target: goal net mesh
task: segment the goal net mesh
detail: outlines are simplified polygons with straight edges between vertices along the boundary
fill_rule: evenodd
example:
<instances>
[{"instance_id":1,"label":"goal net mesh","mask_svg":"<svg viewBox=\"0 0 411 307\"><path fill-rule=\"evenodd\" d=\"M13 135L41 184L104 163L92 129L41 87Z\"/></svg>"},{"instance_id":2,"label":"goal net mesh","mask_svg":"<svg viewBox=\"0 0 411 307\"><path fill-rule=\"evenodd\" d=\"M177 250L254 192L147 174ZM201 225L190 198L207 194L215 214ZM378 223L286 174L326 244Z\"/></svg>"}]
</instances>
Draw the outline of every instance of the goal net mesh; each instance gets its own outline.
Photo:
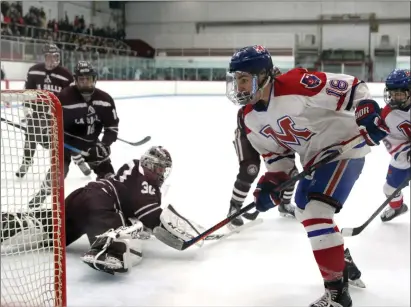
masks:
<instances>
[{"instance_id":1,"label":"goal net mesh","mask_svg":"<svg viewBox=\"0 0 411 307\"><path fill-rule=\"evenodd\" d=\"M65 249L64 226L63 149L62 113L60 103L54 95L46 91L24 90L20 91L1 91L1 212L2 216L1 231L1 306L65 306ZM29 223L21 216L29 213L38 216L49 216L43 220L38 219L34 227L29 227ZM34 151L32 160L24 160L25 147ZM40 190L47 190L46 197L41 200L34 198Z\"/></svg>"}]
</instances>

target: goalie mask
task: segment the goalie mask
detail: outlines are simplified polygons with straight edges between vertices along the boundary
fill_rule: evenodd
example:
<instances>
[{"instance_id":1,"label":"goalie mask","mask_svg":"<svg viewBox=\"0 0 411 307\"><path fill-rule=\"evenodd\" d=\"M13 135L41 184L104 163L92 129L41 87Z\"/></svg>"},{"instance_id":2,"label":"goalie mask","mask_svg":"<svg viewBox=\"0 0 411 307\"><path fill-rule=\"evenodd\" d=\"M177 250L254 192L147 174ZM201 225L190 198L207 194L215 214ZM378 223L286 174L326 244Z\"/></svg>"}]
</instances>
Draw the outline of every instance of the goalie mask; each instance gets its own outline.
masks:
<instances>
[{"instance_id":1,"label":"goalie mask","mask_svg":"<svg viewBox=\"0 0 411 307\"><path fill-rule=\"evenodd\" d=\"M88 99L94 92L96 84L97 78L97 73L91 63L86 61L79 61L76 66L74 74L75 83L79 91L85 99Z\"/></svg>"},{"instance_id":2,"label":"goalie mask","mask_svg":"<svg viewBox=\"0 0 411 307\"><path fill-rule=\"evenodd\" d=\"M231 58L227 75L226 84L226 95L230 101L237 105L255 104L261 97L262 92L267 85L272 82L275 75L281 74L278 68L274 67L270 53L263 46L255 45L243 48L237 51Z\"/></svg>"},{"instance_id":3,"label":"goalie mask","mask_svg":"<svg viewBox=\"0 0 411 307\"><path fill-rule=\"evenodd\" d=\"M386 103L390 105L394 109L399 109L404 111L408 111L411 106L411 98L410 100L411 92L411 74L409 70L395 69L388 76L385 83L386 86L384 90L384 99Z\"/></svg>"},{"instance_id":4,"label":"goalie mask","mask_svg":"<svg viewBox=\"0 0 411 307\"><path fill-rule=\"evenodd\" d=\"M52 70L57 67L60 63L60 51L58 47L54 44L48 44L43 47L43 52L45 59L45 66L46 70Z\"/></svg>"},{"instance_id":5,"label":"goalie mask","mask_svg":"<svg viewBox=\"0 0 411 307\"><path fill-rule=\"evenodd\" d=\"M161 186L170 174L172 166L172 161L170 153L166 149L161 146L153 146L141 156L140 161L141 165L146 168L158 175L158 178Z\"/></svg>"}]
</instances>

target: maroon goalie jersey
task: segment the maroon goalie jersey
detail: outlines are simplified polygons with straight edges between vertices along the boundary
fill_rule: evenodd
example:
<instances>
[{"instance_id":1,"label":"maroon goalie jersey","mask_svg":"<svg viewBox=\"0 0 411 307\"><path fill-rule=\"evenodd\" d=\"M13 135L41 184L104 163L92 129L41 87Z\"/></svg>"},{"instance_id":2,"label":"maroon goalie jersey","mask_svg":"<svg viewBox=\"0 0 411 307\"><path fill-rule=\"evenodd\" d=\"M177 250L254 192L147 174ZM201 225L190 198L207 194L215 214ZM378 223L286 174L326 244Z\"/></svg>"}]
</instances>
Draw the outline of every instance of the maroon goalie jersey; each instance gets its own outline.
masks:
<instances>
[{"instance_id":1,"label":"maroon goalie jersey","mask_svg":"<svg viewBox=\"0 0 411 307\"><path fill-rule=\"evenodd\" d=\"M159 183L157 179L157 175L148 169L140 165L140 161L136 159L128 163L123 165L118 171L116 175L108 179L103 179L89 184L104 190L104 191L115 199L117 208L122 211L125 218L137 218L147 227L152 229L160 224L160 215L162 211L161 206L161 192Z\"/></svg>"}]
</instances>

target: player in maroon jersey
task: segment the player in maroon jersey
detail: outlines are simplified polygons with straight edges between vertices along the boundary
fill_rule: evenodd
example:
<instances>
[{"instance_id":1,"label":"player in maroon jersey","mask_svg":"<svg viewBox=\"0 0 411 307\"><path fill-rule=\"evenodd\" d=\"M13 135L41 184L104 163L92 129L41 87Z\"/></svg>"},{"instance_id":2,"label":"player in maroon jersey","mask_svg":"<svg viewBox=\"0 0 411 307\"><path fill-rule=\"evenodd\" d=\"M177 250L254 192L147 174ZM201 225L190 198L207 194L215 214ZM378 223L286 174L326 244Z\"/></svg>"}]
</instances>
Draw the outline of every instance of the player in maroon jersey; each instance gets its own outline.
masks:
<instances>
[{"instance_id":1,"label":"player in maroon jersey","mask_svg":"<svg viewBox=\"0 0 411 307\"><path fill-rule=\"evenodd\" d=\"M45 103L40 100L35 102L28 100L23 103L23 110L26 116L21 122L26 124L27 129L25 133L24 154L20 168L16 173L16 176L21 178L25 176L27 172L33 163L33 158L38 144L42 145L44 148L48 149L50 140L48 131L48 127L53 124L49 109ZM36 64L29 68L25 83L25 90L45 90L53 93L57 95L65 88L74 82L74 78L70 71L64 67L60 65L60 49L54 44L46 44L43 49L44 57L44 62ZM90 171L81 155L77 154L72 154L73 161L87 177L90 173Z\"/></svg>"},{"instance_id":2,"label":"player in maroon jersey","mask_svg":"<svg viewBox=\"0 0 411 307\"><path fill-rule=\"evenodd\" d=\"M164 148L160 146L154 146L141 156L140 160L135 159L123 165L112 177L94 181L68 195L65 201L65 207L66 245L70 245L86 233L89 240L91 247L82 257L83 261L94 269L111 274L125 272L140 262L142 258L142 242L149 237L155 227L161 227L179 239L186 241L204 230L201 226L189 221L176 212L170 205L163 209L161 207L161 189L162 185L171 172L172 162L170 153ZM48 235L53 233L52 212L47 210L41 210L30 213L2 213L2 250L7 248L8 238L13 237L13 242L21 241L21 246L29 243L38 241L38 237L32 238L44 229Z\"/></svg>"}]
</instances>

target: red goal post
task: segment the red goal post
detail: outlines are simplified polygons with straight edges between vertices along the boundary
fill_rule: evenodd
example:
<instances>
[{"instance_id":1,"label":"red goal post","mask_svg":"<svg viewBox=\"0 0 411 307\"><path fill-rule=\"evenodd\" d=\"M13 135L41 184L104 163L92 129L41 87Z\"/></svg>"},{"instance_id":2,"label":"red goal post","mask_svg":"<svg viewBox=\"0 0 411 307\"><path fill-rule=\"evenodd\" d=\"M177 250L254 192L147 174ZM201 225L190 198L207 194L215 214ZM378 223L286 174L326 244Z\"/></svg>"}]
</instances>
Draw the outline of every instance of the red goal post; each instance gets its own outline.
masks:
<instances>
[{"instance_id":1,"label":"red goal post","mask_svg":"<svg viewBox=\"0 0 411 307\"><path fill-rule=\"evenodd\" d=\"M34 234L24 228L24 223L14 223L2 221L1 239L2 243L1 262L1 306L54 306L63 307L67 306L66 293L65 217L64 204L64 141L62 108L59 100L53 93L41 90L1 90L1 205L2 219L4 214L16 213L51 212L51 219L47 219L47 226L41 227L41 238L48 238L52 244L34 240L38 234ZM37 145L37 151L34 155L33 163L24 178L17 178L15 174L23 159L25 136L26 131L30 132L29 127L25 126L25 119L24 104L30 106L40 105L45 106L40 112L47 113L47 127L41 126L40 131L45 135L36 135L47 142L46 146ZM47 179L51 192L51 196L47 198L45 202L34 209L28 208L28 201L39 189L41 185ZM24 239L24 248L21 242L14 241L10 233L18 233L28 231L26 238L33 238L33 242L28 242ZM6 232L2 229L8 229L8 236L6 241ZM50 169L50 177L45 176Z\"/></svg>"}]
</instances>

